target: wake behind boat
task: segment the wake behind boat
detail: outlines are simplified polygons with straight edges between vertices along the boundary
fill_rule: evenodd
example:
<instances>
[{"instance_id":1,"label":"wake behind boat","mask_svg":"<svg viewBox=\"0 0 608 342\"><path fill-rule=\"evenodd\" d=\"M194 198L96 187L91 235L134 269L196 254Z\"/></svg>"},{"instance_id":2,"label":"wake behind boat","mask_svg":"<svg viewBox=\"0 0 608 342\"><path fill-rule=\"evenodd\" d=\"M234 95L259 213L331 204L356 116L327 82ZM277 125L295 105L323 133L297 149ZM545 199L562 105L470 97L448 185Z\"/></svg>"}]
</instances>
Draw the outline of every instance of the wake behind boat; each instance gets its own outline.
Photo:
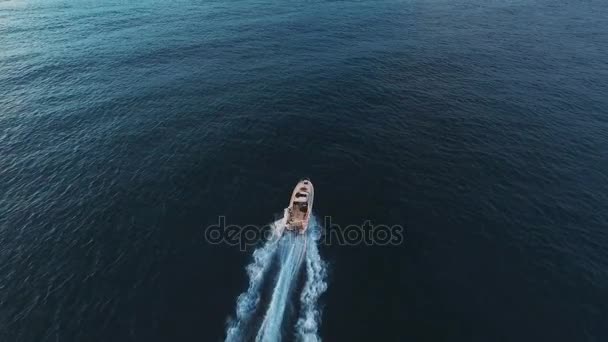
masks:
<instances>
[{"instance_id":1,"label":"wake behind boat","mask_svg":"<svg viewBox=\"0 0 608 342\"><path fill-rule=\"evenodd\" d=\"M310 218L312 214L312 210L314 194L314 187L309 179L300 180L293 190L289 205L284 211L283 224L277 232L278 236L282 234L282 228L304 234L308 227Z\"/></svg>"}]
</instances>

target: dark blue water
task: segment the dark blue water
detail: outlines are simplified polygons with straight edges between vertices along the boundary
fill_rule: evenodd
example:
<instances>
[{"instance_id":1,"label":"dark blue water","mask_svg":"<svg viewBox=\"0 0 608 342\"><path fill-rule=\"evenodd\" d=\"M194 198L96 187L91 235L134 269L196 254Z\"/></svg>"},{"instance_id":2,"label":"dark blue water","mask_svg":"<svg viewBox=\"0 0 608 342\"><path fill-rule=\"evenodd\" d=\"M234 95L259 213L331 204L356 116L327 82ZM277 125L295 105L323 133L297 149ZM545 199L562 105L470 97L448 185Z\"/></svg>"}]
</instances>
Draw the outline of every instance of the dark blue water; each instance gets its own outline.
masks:
<instances>
[{"instance_id":1,"label":"dark blue water","mask_svg":"<svg viewBox=\"0 0 608 342\"><path fill-rule=\"evenodd\" d=\"M369 221L405 226L405 242L398 247L321 246L321 253L330 265L329 288L322 298L323 312L320 336L328 341L605 341L608 336L608 4L603 1L527 0L505 1L458 0L360 1L31 1L0 1L0 341L216 341L224 338L226 318L234 313L235 297L248 286L244 268L251 256L234 247L210 245L204 241L203 229L224 214L232 224L266 224L286 205L291 188L300 177L309 176L316 185L315 212L345 226Z\"/></svg>"}]
</instances>

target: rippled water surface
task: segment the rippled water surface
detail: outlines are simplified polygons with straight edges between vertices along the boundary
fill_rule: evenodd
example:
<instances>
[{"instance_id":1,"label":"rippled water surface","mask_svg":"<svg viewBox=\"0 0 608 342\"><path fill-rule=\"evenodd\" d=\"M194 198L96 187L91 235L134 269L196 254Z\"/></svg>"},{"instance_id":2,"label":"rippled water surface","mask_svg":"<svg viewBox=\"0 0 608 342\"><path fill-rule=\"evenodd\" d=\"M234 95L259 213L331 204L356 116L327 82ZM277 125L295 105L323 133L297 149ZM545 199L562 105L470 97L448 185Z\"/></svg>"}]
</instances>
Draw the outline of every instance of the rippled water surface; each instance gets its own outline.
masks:
<instances>
[{"instance_id":1,"label":"rippled water surface","mask_svg":"<svg viewBox=\"0 0 608 342\"><path fill-rule=\"evenodd\" d=\"M226 320L248 281L243 268L252 256L233 247L206 244L202 230L224 214L230 224L267 224L287 203L291 188L300 177L309 176L316 185L315 212L343 226L371 222L405 226L405 242L399 246L321 246L321 254L329 263L329 288L321 299L324 307L320 334L326 341L605 341L608 336L608 4L602 1L526 0L502 1L460 0L264 1L44 1L0 0L0 341L216 341L224 338Z\"/></svg>"}]
</instances>

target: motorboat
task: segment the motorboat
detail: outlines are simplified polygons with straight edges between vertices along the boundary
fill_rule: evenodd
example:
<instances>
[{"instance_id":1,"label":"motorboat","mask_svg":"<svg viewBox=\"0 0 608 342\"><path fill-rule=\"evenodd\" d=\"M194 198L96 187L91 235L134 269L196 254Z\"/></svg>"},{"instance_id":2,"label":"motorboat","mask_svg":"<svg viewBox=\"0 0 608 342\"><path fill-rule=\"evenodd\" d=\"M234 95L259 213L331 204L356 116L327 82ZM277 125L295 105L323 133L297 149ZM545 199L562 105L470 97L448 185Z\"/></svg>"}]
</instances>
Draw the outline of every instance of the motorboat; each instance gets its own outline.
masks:
<instances>
[{"instance_id":1,"label":"motorboat","mask_svg":"<svg viewBox=\"0 0 608 342\"><path fill-rule=\"evenodd\" d=\"M309 179L303 179L298 182L293 191L290 199L289 206L285 209L283 218L284 228L288 230L293 231L300 234L304 234L308 227L312 213L314 194L314 189L313 185Z\"/></svg>"}]
</instances>

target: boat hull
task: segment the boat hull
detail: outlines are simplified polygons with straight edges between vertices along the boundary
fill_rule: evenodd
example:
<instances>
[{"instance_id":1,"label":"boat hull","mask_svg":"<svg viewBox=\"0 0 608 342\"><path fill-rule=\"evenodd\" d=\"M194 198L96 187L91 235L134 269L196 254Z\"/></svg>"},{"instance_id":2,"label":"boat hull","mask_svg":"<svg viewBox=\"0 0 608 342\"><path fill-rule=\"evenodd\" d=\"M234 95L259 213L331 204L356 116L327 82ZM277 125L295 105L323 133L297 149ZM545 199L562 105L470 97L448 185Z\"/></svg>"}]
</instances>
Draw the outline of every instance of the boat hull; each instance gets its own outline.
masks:
<instances>
[{"instance_id":1,"label":"boat hull","mask_svg":"<svg viewBox=\"0 0 608 342\"><path fill-rule=\"evenodd\" d=\"M308 228L312 212L314 196L314 188L311 181L307 179L303 179L297 183L293 191L290 199L289 206L285 209L284 218L284 226L286 229L303 235Z\"/></svg>"}]
</instances>

